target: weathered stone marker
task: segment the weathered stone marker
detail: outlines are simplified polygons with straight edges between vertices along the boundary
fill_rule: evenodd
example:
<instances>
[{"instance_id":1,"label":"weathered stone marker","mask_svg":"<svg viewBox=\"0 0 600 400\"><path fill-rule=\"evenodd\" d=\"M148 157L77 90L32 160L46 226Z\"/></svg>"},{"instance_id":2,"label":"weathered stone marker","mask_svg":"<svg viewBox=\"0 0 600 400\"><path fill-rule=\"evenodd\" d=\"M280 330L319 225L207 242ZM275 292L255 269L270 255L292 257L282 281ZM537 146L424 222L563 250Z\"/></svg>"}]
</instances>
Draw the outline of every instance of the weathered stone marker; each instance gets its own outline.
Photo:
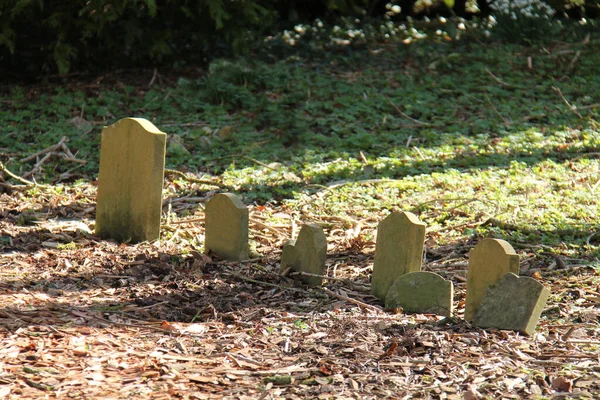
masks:
<instances>
[{"instance_id":1,"label":"weathered stone marker","mask_svg":"<svg viewBox=\"0 0 600 400\"><path fill-rule=\"evenodd\" d=\"M327 241L322 229L318 226L313 224L306 224L302 226L297 240L291 240L284 246L281 261L281 272L288 267L297 272L303 272L320 275L324 275L327 247ZM322 278L318 277L298 275L300 279L309 285L314 286L318 286L322 285Z\"/></svg>"},{"instance_id":2,"label":"weathered stone marker","mask_svg":"<svg viewBox=\"0 0 600 400\"><path fill-rule=\"evenodd\" d=\"M424 313L430 313L450 317L452 316L453 306L453 283L432 272L413 272L402 275L391 286L385 299L385 304L386 308L393 308L402 307L405 312Z\"/></svg>"},{"instance_id":3,"label":"weathered stone marker","mask_svg":"<svg viewBox=\"0 0 600 400\"><path fill-rule=\"evenodd\" d=\"M507 273L501 280L488 288L475 316L474 325L479 327L505 329L518 331L529 335L533 333L550 294L549 290L542 284L530 277L519 277L512 273Z\"/></svg>"},{"instance_id":4,"label":"weathered stone marker","mask_svg":"<svg viewBox=\"0 0 600 400\"><path fill-rule=\"evenodd\" d=\"M393 212L380 222L378 226L374 264L373 269L371 294L384 301L390 287L397 278L407 273L420 271L423 253L426 224L422 222L413 214L409 212Z\"/></svg>"},{"instance_id":5,"label":"weathered stone marker","mask_svg":"<svg viewBox=\"0 0 600 400\"><path fill-rule=\"evenodd\" d=\"M147 120L139 118L125 118L110 126L104 128L102 132L96 215L96 234L103 238L112 239L123 242L127 241L136 242L159 239L162 205L162 192L164 175L166 135Z\"/></svg>"},{"instance_id":6,"label":"weathered stone marker","mask_svg":"<svg viewBox=\"0 0 600 400\"><path fill-rule=\"evenodd\" d=\"M205 212L205 252L211 252L224 259L229 260L236 261L248 259L249 248L248 239L249 213L248 209L236 195L228 193L215 195L211 198L206 205Z\"/></svg>"},{"instance_id":7,"label":"weathered stone marker","mask_svg":"<svg viewBox=\"0 0 600 400\"><path fill-rule=\"evenodd\" d=\"M472 250L469 256L466 302L464 318L469 322L473 322L478 309L489 286L494 284L504 277L505 274L511 272L517 275L519 274L519 257L509 243L500 239L484 239Z\"/></svg>"}]
</instances>

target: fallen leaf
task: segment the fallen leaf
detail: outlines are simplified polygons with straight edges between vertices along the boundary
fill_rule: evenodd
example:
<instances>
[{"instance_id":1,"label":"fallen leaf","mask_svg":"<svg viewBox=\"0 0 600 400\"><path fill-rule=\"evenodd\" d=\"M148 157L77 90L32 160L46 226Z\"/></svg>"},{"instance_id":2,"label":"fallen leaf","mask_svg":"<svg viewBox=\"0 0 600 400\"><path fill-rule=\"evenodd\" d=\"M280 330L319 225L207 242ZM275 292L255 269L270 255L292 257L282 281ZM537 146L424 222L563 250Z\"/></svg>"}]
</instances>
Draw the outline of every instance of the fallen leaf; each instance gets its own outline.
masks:
<instances>
[{"instance_id":1,"label":"fallen leaf","mask_svg":"<svg viewBox=\"0 0 600 400\"><path fill-rule=\"evenodd\" d=\"M552 381L551 388L559 392L571 392L572 386L572 381L567 379L563 377L557 377Z\"/></svg>"}]
</instances>

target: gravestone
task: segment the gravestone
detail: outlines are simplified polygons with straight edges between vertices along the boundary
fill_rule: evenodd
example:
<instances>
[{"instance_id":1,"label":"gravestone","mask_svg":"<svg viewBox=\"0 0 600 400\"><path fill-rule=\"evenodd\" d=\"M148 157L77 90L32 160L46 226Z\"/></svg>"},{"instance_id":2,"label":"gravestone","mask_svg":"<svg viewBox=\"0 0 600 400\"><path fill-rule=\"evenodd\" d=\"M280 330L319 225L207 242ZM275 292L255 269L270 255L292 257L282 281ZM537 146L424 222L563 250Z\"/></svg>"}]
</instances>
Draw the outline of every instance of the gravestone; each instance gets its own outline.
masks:
<instances>
[{"instance_id":1,"label":"gravestone","mask_svg":"<svg viewBox=\"0 0 600 400\"><path fill-rule=\"evenodd\" d=\"M248 209L236 195L228 193L215 195L211 198L206 205L205 212L205 252L211 252L223 259L237 261L248 259L249 247L248 241L249 213Z\"/></svg>"},{"instance_id":2,"label":"gravestone","mask_svg":"<svg viewBox=\"0 0 600 400\"><path fill-rule=\"evenodd\" d=\"M519 257L509 243L500 239L488 239L481 240L471 252L469 256L466 302L464 318L468 321L472 322L482 301L488 287L494 284L504 277L507 273L511 272L517 275L519 274Z\"/></svg>"},{"instance_id":3,"label":"gravestone","mask_svg":"<svg viewBox=\"0 0 600 400\"><path fill-rule=\"evenodd\" d=\"M451 317L453 309L453 283L432 272L412 272L403 275L396 279L390 288L385 299L385 307L390 309L400 307L406 312L434 314Z\"/></svg>"},{"instance_id":4,"label":"gravestone","mask_svg":"<svg viewBox=\"0 0 600 400\"><path fill-rule=\"evenodd\" d=\"M126 242L136 242L158 239L160 234L160 221L162 206L162 192L164 175L166 135L147 120L139 118L125 118L110 126L106 127L102 131L96 214L96 234L103 238Z\"/></svg>"},{"instance_id":5,"label":"gravestone","mask_svg":"<svg viewBox=\"0 0 600 400\"><path fill-rule=\"evenodd\" d=\"M303 272L320 275L324 275L327 247L327 241L322 229L318 226L313 224L304 224L301 229L297 239L288 241L283 249L281 261L281 272L288 267L297 272ZM299 278L310 286L318 286L322 285L322 278L319 277L299 275Z\"/></svg>"},{"instance_id":6,"label":"gravestone","mask_svg":"<svg viewBox=\"0 0 600 400\"><path fill-rule=\"evenodd\" d=\"M550 294L549 290L545 288L543 284L530 277L519 277L512 273L507 273L501 280L488 288L475 316L474 325L479 327L505 329L518 331L529 335L533 333Z\"/></svg>"},{"instance_id":7,"label":"gravestone","mask_svg":"<svg viewBox=\"0 0 600 400\"><path fill-rule=\"evenodd\" d=\"M376 247L373 269L371 294L384 301L390 287L397 278L407 273L420 271L423 253L426 224L422 222L413 214L409 212L393 212L378 224Z\"/></svg>"}]
</instances>

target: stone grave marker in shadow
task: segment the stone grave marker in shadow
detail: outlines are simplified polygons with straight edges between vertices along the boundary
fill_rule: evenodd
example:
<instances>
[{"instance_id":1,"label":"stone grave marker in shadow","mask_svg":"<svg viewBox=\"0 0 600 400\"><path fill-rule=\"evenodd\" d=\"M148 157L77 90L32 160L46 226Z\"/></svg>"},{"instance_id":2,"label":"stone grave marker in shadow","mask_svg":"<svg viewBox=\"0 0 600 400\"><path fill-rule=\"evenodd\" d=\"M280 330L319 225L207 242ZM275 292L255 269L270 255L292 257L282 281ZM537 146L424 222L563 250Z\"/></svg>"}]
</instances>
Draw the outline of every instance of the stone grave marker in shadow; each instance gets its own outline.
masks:
<instances>
[{"instance_id":1,"label":"stone grave marker in shadow","mask_svg":"<svg viewBox=\"0 0 600 400\"><path fill-rule=\"evenodd\" d=\"M488 287L496 283L510 272L519 275L519 257L509 243L500 239L488 239L481 240L471 252L469 256L466 302L464 318L469 322L473 322Z\"/></svg>"},{"instance_id":2,"label":"stone grave marker in shadow","mask_svg":"<svg viewBox=\"0 0 600 400\"><path fill-rule=\"evenodd\" d=\"M512 273L508 273L495 284L489 287L477 311L473 324L478 327L514 330L530 335L533 333L550 294L549 290L545 288L543 284L530 277L519 277Z\"/></svg>"},{"instance_id":3,"label":"stone grave marker in shadow","mask_svg":"<svg viewBox=\"0 0 600 400\"><path fill-rule=\"evenodd\" d=\"M432 314L436 314L444 316L451 317L453 310L453 283L432 272L423 272L419 271L405 274L396 279L390 288L385 300L385 308L393 308L402 307L405 312Z\"/></svg>"},{"instance_id":4,"label":"stone grave marker in shadow","mask_svg":"<svg viewBox=\"0 0 600 400\"><path fill-rule=\"evenodd\" d=\"M321 227L313 224L304 224L301 229L297 239L288 241L284 246L281 259L281 272L289 267L294 271L320 275L324 275L327 247L327 241L324 233ZM310 286L322 286L322 278L313 276L309 276L299 275L299 278Z\"/></svg>"},{"instance_id":5,"label":"stone grave marker in shadow","mask_svg":"<svg viewBox=\"0 0 600 400\"><path fill-rule=\"evenodd\" d=\"M215 194L207 203L205 210L205 253L210 252L225 260L238 261L248 259L249 249L248 237L249 225L249 213L248 209L242 202L238 196L230 193Z\"/></svg>"},{"instance_id":6,"label":"stone grave marker in shadow","mask_svg":"<svg viewBox=\"0 0 600 400\"><path fill-rule=\"evenodd\" d=\"M162 208L162 192L164 175L166 135L147 120L139 118L125 118L110 126L104 128L102 132L96 213L96 235L106 239L112 239L122 242L138 242L158 239L160 234L160 220Z\"/></svg>"},{"instance_id":7,"label":"stone grave marker in shadow","mask_svg":"<svg viewBox=\"0 0 600 400\"><path fill-rule=\"evenodd\" d=\"M384 301L391 285L401 276L407 273L420 271L422 262L426 224L422 222L413 214L409 212L393 212L378 224L376 247L373 269L371 294Z\"/></svg>"}]
</instances>

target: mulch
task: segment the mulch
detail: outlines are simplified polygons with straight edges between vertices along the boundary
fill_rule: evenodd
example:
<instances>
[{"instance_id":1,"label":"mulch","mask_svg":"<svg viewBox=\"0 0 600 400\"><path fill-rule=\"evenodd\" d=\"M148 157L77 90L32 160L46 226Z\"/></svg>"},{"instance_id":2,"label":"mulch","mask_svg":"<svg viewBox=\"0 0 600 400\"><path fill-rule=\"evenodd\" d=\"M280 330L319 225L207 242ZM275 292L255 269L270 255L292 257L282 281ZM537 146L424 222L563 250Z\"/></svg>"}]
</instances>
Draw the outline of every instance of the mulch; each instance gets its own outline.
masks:
<instances>
[{"instance_id":1,"label":"mulch","mask_svg":"<svg viewBox=\"0 0 600 400\"><path fill-rule=\"evenodd\" d=\"M522 257L522 271L543 281L553 292L535 334L528 338L516 332L475 329L462 320L469 242L440 246L433 239L427 242L425 270L437 272L454 282L457 317L449 318L387 310L369 293L369 278L373 261L375 228L380 215L349 227L348 221L279 207L251 206L251 236L254 258L243 262L228 262L200 253L203 237L202 206L212 193L201 196L177 195L170 182L168 186L176 194L165 202L161 240L150 243L122 244L98 239L93 233L95 186L90 185L16 189L0 195L0 398L78 398L111 399L131 398L240 399L308 398L373 399L596 398L600 397L600 282L597 271L587 267L547 270L547 259L537 259L529 249L517 249ZM317 223L324 227L329 241L327 271L325 289L308 287L278 271L282 244L296 231L298 221Z\"/></svg>"}]
</instances>

